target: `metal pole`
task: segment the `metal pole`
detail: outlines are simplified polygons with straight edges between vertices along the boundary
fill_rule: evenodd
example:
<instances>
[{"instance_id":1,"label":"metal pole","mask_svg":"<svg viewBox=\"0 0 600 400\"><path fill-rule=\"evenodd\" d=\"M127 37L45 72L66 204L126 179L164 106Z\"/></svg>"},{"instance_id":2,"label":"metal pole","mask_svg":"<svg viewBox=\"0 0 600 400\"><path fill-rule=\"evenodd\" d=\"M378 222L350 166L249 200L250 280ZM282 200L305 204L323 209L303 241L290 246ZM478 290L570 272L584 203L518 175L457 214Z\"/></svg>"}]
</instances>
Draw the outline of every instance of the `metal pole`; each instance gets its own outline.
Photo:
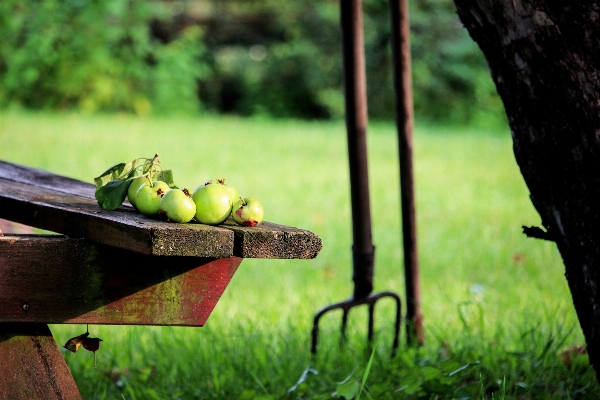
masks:
<instances>
[{"instance_id":1,"label":"metal pole","mask_svg":"<svg viewBox=\"0 0 600 400\"><path fill-rule=\"evenodd\" d=\"M374 335L374 308L377 301L384 298L392 298L396 305L396 315L394 327L394 339L392 345L392 357L398 348L401 317L401 298L395 293L387 291L372 295L374 270L374 247L372 243L368 175L366 133L367 120L366 80L363 36L362 29L362 13L360 0L340 0L345 104L348 149L350 172L353 238L353 272L354 290L352 298L323 308L315 316L313 321L311 354L316 357L318 338L318 327L321 317L328 312L341 309L343 311L341 328L342 344L345 337L349 310L363 305L368 305L368 341L370 346Z\"/></svg>"},{"instance_id":2,"label":"metal pole","mask_svg":"<svg viewBox=\"0 0 600 400\"><path fill-rule=\"evenodd\" d=\"M413 112L411 70L411 62L408 9L408 0L390 0L393 66L395 101L395 113L398 132L398 140L400 164L400 180L403 242L405 269L405 278L407 302L407 339L408 343L424 344L424 336L420 306L420 296L417 242L412 151Z\"/></svg>"},{"instance_id":3,"label":"metal pole","mask_svg":"<svg viewBox=\"0 0 600 400\"><path fill-rule=\"evenodd\" d=\"M350 175L353 235L353 264L354 298L362 298L367 296L373 291L374 247L372 241L367 156L366 132L367 124L366 77L365 69L364 42L362 28L362 6L360 0L340 0L341 18L342 48L346 122Z\"/></svg>"}]
</instances>

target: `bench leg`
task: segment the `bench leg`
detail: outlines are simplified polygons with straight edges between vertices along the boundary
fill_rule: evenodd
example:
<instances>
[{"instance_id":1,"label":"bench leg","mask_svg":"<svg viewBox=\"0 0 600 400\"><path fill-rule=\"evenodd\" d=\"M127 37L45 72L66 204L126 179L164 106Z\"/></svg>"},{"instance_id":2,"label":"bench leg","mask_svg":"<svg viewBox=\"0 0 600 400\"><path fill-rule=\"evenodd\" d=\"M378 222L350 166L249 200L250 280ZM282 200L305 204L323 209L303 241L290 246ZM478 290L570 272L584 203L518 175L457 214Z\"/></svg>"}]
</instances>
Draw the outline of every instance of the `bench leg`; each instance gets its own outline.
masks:
<instances>
[{"instance_id":1,"label":"bench leg","mask_svg":"<svg viewBox=\"0 0 600 400\"><path fill-rule=\"evenodd\" d=\"M6 323L0 323L0 399L22 400L39 399L49 400L60 399L82 399L77 386L49 329L46 324Z\"/></svg>"}]
</instances>

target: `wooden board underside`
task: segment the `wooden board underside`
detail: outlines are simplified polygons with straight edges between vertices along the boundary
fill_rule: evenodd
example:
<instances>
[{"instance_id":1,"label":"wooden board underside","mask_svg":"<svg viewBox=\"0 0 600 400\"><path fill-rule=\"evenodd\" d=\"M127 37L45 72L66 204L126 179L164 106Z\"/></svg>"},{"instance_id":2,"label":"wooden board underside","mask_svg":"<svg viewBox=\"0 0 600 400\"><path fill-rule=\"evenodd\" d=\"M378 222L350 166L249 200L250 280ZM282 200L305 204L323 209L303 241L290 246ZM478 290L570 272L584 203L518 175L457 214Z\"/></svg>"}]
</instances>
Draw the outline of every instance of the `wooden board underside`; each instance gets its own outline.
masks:
<instances>
[{"instance_id":1,"label":"wooden board underside","mask_svg":"<svg viewBox=\"0 0 600 400\"><path fill-rule=\"evenodd\" d=\"M211 257L228 257L233 255L245 258L257 258L308 259L316 257L322 248L322 240L311 231L265 222L255 227L243 227L235 225L230 219L224 225L212 226L197 223L181 224L168 223L160 218L147 217L136 211L127 203L113 211L101 210L94 197L94 185L40 170L0 161L0 218L64 234L70 237L79 237L144 254L176 256Z\"/></svg>"},{"instance_id":2,"label":"wooden board underside","mask_svg":"<svg viewBox=\"0 0 600 400\"><path fill-rule=\"evenodd\" d=\"M237 257L215 259L209 258L150 256L99 244L82 239L69 239L61 236L7 235L0 238L0 322L80 323L103 324L159 325L203 326L234 274L242 259Z\"/></svg>"}]
</instances>

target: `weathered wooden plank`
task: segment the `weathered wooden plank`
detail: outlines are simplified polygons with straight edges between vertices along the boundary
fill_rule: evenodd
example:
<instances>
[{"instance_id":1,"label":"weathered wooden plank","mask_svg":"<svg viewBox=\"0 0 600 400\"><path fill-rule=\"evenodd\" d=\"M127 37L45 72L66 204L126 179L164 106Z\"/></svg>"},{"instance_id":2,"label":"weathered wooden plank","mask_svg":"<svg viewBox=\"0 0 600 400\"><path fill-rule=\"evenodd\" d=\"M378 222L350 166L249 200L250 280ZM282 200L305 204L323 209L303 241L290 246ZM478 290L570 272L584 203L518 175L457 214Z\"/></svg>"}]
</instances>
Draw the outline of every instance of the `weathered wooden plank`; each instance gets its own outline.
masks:
<instances>
[{"instance_id":1,"label":"weathered wooden plank","mask_svg":"<svg viewBox=\"0 0 600 400\"><path fill-rule=\"evenodd\" d=\"M95 200L68 193L22 183L4 180L0 176L0 217L31 226L63 234L77 238L86 238L101 243L145 254L204 257L228 257L233 254L233 235L230 230L201 224L180 224L168 223L157 218L147 217L130 207L123 207L114 211L107 211L100 208Z\"/></svg>"},{"instance_id":2,"label":"weathered wooden plank","mask_svg":"<svg viewBox=\"0 0 600 400\"><path fill-rule=\"evenodd\" d=\"M81 395L58 347L46 324L28 324L0 323L0 399L11 400L62 400L81 399Z\"/></svg>"},{"instance_id":3,"label":"weathered wooden plank","mask_svg":"<svg viewBox=\"0 0 600 400\"><path fill-rule=\"evenodd\" d=\"M0 322L81 323L110 324L200 326L204 324L233 276L242 259L235 257L217 259L211 258L150 256L95 243L82 239L71 239L58 235L5 235L0 238Z\"/></svg>"},{"instance_id":4,"label":"weathered wooden plank","mask_svg":"<svg viewBox=\"0 0 600 400\"><path fill-rule=\"evenodd\" d=\"M245 258L298 259L311 259L316 257L322 248L322 241L320 237L309 231L287 226L264 222L254 227L243 227L235 224L232 219L228 219L223 225L224 228L231 229L234 233L234 255Z\"/></svg>"},{"instance_id":5,"label":"weathered wooden plank","mask_svg":"<svg viewBox=\"0 0 600 400\"><path fill-rule=\"evenodd\" d=\"M42 170L28 167L0 160L0 176L4 179L16 182L24 183L44 188L67 193L74 194L92 199L95 199L95 186L89 183L52 173Z\"/></svg>"},{"instance_id":6,"label":"weathered wooden plank","mask_svg":"<svg viewBox=\"0 0 600 400\"><path fill-rule=\"evenodd\" d=\"M163 255L187 255L191 256L224 257L234 254L240 257L259 258L315 258L322 247L321 239L310 231L264 222L257 227L243 227L235 225L231 220L216 227L196 223L184 224L174 224L143 216L127 204L114 211L105 211L98 206L94 197L94 185L40 170L0 161L0 217L28 225L61 233L74 237L84 237L94 241L146 254Z\"/></svg>"}]
</instances>

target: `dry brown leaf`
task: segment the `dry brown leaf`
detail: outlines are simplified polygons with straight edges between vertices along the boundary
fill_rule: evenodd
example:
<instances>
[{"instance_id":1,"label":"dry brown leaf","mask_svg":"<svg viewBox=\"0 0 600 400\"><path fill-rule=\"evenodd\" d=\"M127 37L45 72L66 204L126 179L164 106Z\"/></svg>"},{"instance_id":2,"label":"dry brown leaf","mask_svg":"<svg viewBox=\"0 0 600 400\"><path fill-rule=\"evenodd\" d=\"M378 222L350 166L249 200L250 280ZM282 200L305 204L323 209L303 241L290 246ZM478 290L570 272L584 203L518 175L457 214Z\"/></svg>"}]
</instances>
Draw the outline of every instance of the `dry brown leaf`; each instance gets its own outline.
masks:
<instances>
[{"instance_id":1,"label":"dry brown leaf","mask_svg":"<svg viewBox=\"0 0 600 400\"><path fill-rule=\"evenodd\" d=\"M75 353L87 338L89 336L89 332L80 335L69 339L63 347L72 352Z\"/></svg>"},{"instance_id":2,"label":"dry brown leaf","mask_svg":"<svg viewBox=\"0 0 600 400\"><path fill-rule=\"evenodd\" d=\"M567 367L567 368L571 368L575 359L578 357L587 353L586 347L582 345L571 345L562 350L558 352L558 356Z\"/></svg>"}]
</instances>

